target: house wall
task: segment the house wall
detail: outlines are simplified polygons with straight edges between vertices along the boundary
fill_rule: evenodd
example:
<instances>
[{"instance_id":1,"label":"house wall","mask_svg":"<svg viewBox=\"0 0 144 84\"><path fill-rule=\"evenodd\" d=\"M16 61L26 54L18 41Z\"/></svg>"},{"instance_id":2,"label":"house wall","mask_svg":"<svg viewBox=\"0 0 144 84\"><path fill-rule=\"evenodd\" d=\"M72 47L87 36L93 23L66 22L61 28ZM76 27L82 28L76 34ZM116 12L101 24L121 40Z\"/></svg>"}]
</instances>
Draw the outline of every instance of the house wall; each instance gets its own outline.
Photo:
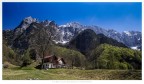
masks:
<instances>
[{"instance_id":1,"label":"house wall","mask_svg":"<svg viewBox=\"0 0 144 84\"><path fill-rule=\"evenodd\" d=\"M60 60L58 61L60 65L64 65L63 64L62 60Z\"/></svg>"},{"instance_id":2,"label":"house wall","mask_svg":"<svg viewBox=\"0 0 144 84\"><path fill-rule=\"evenodd\" d=\"M44 63L43 65L45 69L52 68L57 68L55 67L57 66L52 63Z\"/></svg>"}]
</instances>

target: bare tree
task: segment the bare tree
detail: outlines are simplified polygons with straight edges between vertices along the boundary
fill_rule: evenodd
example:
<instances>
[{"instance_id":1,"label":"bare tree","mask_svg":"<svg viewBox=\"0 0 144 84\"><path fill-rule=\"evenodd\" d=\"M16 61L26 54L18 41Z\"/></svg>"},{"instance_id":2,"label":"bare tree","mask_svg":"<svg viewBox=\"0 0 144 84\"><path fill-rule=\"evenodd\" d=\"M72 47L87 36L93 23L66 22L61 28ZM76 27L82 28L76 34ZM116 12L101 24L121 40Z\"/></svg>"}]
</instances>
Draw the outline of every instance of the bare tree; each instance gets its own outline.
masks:
<instances>
[{"instance_id":1,"label":"bare tree","mask_svg":"<svg viewBox=\"0 0 144 84\"><path fill-rule=\"evenodd\" d=\"M45 68L43 67L44 61L44 59L46 51L49 47L51 43L51 33L48 29L48 27L42 27L40 28L36 28L36 29L37 32L33 33L34 37L34 38L31 39L32 45L32 47L36 49L41 57L42 61L41 59L42 62L41 63L41 66L42 64L41 69Z\"/></svg>"}]
</instances>

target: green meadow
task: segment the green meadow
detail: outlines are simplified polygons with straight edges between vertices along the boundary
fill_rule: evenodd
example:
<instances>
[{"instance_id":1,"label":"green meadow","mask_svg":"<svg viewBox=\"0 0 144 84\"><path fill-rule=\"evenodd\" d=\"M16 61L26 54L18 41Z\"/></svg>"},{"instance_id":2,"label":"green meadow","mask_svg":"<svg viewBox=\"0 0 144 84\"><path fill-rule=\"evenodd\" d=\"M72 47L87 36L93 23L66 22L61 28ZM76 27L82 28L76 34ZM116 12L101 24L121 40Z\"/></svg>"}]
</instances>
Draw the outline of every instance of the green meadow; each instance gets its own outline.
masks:
<instances>
[{"instance_id":1,"label":"green meadow","mask_svg":"<svg viewBox=\"0 0 144 84\"><path fill-rule=\"evenodd\" d=\"M17 68L13 68L15 69L3 69L3 75L2 73L3 80L141 80L142 78L142 74L140 70L133 70L135 71L129 70L106 70L102 69L90 70L71 69L55 69L43 70L33 69L25 68L21 69Z\"/></svg>"}]
</instances>

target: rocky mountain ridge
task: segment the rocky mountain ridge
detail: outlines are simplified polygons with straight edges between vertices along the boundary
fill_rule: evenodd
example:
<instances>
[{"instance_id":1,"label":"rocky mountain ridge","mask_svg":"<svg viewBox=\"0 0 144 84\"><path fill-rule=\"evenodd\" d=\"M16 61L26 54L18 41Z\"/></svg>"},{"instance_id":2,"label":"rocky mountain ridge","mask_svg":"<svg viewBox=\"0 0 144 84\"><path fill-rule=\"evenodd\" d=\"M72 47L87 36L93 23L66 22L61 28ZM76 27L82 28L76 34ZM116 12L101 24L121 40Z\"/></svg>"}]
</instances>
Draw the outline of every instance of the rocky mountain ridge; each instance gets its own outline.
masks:
<instances>
[{"instance_id":1,"label":"rocky mountain ridge","mask_svg":"<svg viewBox=\"0 0 144 84\"><path fill-rule=\"evenodd\" d=\"M116 40L119 42L120 42L133 49L141 50L142 43L141 40L142 42L142 37L141 32L137 31L125 31L121 33L114 30L113 29L107 30L103 28L96 26L91 26L81 25L80 23L76 22L67 23L66 25L57 25L54 21L44 20L46 21L41 21L41 22L36 19L37 18L33 18L30 16L28 17L27 17L23 20L21 21L20 25L15 28L13 34L14 32L14 37L17 38L16 36L18 36L22 34L27 28L30 28L30 25L34 24L32 23L37 23L42 25L42 26L46 27L50 25L53 26L54 29L53 34L53 39L54 37L53 41L57 44L61 44L63 45L67 43L73 38L76 36L82 31L86 29L90 29L94 30L96 34L103 34L108 37Z\"/></svg>"}]
</instances>

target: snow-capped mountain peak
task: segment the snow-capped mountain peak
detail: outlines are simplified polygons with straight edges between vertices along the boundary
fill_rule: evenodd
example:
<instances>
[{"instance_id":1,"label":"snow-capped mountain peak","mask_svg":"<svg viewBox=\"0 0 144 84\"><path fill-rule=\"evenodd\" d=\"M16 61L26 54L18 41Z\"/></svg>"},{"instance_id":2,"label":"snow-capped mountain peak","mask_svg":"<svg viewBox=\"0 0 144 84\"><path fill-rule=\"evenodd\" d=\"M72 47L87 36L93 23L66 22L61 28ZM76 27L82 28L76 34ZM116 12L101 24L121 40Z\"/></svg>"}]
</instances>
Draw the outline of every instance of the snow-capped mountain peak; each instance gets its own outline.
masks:
<instances>
[{"instance_id":1,"label":"snow-capped mountain peak","mask_svg":"<svg viewBox=\"0 0 144 84\"><path fill-rule=\"evenodd\" d=\"M30 24L37 21L37 19L36 18L32 18L31 16L27 17L23 20L23 21L27 23L28 24Z\"/></svg>"},{"instance_id":2,"label":"snow-capped mountain peak","mask_svg":"<svg viewBox=\"0 0 144 84\"><path fill-rule=\"evenodd\" d=\"M69 22L71 23L67 23L66 25L61 25L58 27L69 27L78 28L82 28L84 26L77 22Z\"/></svg>"},{"instance_id":3,"label":"snow-capped mountain peak","mask_svg":"<svg viewBox=\"0 0 144 84\"><path fill-rule=\"evenodd\" d=\"M19 26L18 26L14 29L15 33L15 35L19 35L20 34L24 32L22 31L25 31L32 23L37 22L38 24L38 20L36 18L32 18L31 16L24 18L21 22Z\"/></svg>"},{"instance_id":4,"label":"snow-capped mountain peak","mask_svg":"<svg viewBox=\"0 0 144 84\"><path fill-rule=\"evenodd\" d=\"M106 36L107 36L116 40L119 42L123 43L124 44L130 48L134 49L138 49L136 50L140 49L141 51L141 38L142 40L141 32L137 31L125 31L121 33L121 32L116 31L112 29L107 30L107 29L102 28L98 26L88 26L86 27L93 30L97 33L95 34L100 34L100 33L105 35ZM136 48L135 47L135 46L140 46Z\"/></svg>"},{"instance_id":5,"label":"snow-capped mountain peak","mask_svg":"<svg viewBox=\"0 0 144 84\"><path fill-rule=\"evenodd\" d=\"M129 31L125 31L123 32L129 36L131 36L131 33Z\"/></svg>"},{"instance_id":6,"label":"snow-capped mountain peak","mask_svg":"<svg viewBox=\"0 0 144 84\"><path fill-rule=\"evenodd\" d=\"M67 25L61 25L58 27L67 27Z\"/></svg>"},{"instance_id":7,"label":"snow-capped mountain peak","mask_svg":"<svg viewBox=\"0 0 144 84\"><path fill-rule=\"evenodd\" d=\"M121 33L112 29L107 30L107 29L102 28L98 26L93 26L95 25L89 26L81 25L80 23L76 22L71 22L64 25L57 26L57 24L53 21L46 20L41 22L38 22L38 20L29 16L28 18L27 16L15 30L15 35L20 34L29 27L31 23L36 22L42 24L44 26L48 26L48 25L52 26L55 30L54 35L54 42L57 43L65 44L71 40L71 39L77 35L82 31L86 29L90 29L94 30L96 34L100 34L100 33L105 35L106 36L114 39L124 44L130 48L135 49L139 48L140 50L141 46L142 43L141 42L142 39L141 32L135 31L125 31ZM138 46L137 48L134 46Z\"/></svg>"},{"instance_id":8,"label":"snow-capped mountain peak","mask_svg":"<svg viewBox=\"0 0 144 84\"><path fill-rule=\"evenodd\" d=\"M56 40L53 42L58 43L65 44L71 40L71 39L82 31L85 30L84 26L77 22L70 22L72 23L68 23L64 25L60 25L58 28L59 32L58 36L60 38Z\"/></svg>"},{"instance_id":9,"label":"snow-capped mountain peak","mask_svg":"<svg viewBox=\"0 0 144 84\"><path fill-rule=\"evenodd\" d=\"M43 21L40 23L45 26L48 26L49 25L51 21L47 20Z\"/></svg>"},{"instance_id":10,"label":"snow-capped mountain peak","mask_svg":"<svg viewBox=\"0 0 144 84\"><path fill-rule=\"evenodd\" d=\"M31 23L36 22L38 22L36 18L32 18L31 16L27 17L21 22L21 24L17 27L23 29L24 30L29 27Z\"/></svg>"}]
</instances>

